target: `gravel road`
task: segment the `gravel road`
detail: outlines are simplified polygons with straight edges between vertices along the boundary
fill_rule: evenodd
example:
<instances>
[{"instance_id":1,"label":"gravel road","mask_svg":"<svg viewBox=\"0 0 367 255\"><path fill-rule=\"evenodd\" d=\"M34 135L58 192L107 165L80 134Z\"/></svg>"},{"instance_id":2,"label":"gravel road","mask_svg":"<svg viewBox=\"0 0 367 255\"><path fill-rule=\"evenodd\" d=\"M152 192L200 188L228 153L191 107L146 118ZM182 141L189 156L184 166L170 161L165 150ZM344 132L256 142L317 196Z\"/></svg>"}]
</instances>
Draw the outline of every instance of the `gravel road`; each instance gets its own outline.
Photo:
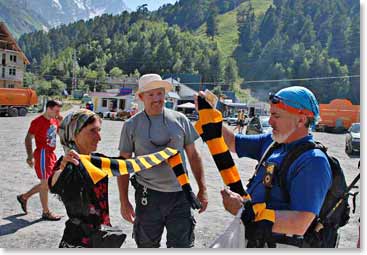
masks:
<instances>
[{"instance_id":1,"label":"gravel road","mask_svg":"<svg viewBox=\"0 0 367 255\"><path fill-rule=\"evenodd\" d=\"M25 161L26 157L24 139L31 120L36 116L29 115L25 117L8 118L6 117L0 118L0 172L2 176L0 180L0 247L5 248L56 248L61 238L66 217L59 222L41 221L41 208L38 194L32 197L28 204L28 214L24 215L16 199L16 195L25 192L38 182L34 170L28 167ZM233 217L223 209L220 193L223 184L206 145L200 139L195 143L202 154L209 197L209 206L203 214L194 213L197 221L196 232L196 247L201 248L208 247L213 240L224 230ZM345 134L314 133L315 138L329 147L329 152L338 158L345 172L349 184L359 172L357 168L359 156L349 157L344 151ZM132 226L121 218L119 208L119 202L116 179L111 177L109 188L110 213L112 225L121 227L129 236L123 246L125 248L135 248L135 243L131 237ZM102 139L98 151L111 156L118 155L118 143L123 122L104 120L102 126ZM358 219L360 215L360 205L358 196L356 213L351 215L350 223L341 229L340 248L355 248L358 237ZM234 155L235 162L239 167L242 180L246 180L250 178L253 172L256 162L250 159L239 159ZM63 205L51 194L49 200L49 207L58 214L66 215ZM60 142L55 153L59 156L63 153ZM196 192L196 185L192 175L193 188ZM163 238L160 246L165 247L165 238ZM130 199L134 196L130 187Z\"/></svg>"}]
</instances>

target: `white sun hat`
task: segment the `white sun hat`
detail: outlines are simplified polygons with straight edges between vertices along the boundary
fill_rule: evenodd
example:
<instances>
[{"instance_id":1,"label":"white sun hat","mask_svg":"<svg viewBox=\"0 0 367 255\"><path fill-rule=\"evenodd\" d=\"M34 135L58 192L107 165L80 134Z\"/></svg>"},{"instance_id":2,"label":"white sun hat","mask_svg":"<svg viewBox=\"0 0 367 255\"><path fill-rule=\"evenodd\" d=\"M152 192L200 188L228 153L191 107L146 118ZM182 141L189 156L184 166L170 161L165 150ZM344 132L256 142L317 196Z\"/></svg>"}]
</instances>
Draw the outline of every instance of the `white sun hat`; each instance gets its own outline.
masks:
<instances>
[{"instance_id":1,"label":"white sun hat","mask_svg":"<svg viewBox=\"0 0 367 255\"><path fill-rule=\"evenodd\" d=\"M167 93L172 90L172 84L169 82L165 80L162 80L161 76L157 74L146 74L142 76L141 76L138 83L138 90L136 93L137 95L143 92L159 88L163 88L165 89L165 93Z\"/></svg>"}]
</instances>

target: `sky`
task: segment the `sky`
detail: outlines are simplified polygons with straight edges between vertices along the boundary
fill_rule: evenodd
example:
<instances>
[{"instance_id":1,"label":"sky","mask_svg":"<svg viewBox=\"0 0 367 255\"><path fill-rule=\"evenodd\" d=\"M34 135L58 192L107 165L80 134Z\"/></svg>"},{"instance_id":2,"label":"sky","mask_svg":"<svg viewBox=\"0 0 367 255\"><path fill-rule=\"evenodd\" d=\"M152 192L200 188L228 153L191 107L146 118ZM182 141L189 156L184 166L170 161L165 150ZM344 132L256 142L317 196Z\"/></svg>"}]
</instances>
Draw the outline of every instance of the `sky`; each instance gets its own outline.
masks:
<instances>
[{"instance_id":1,"label":"sky","mask_svg":"<svg viewBox=\"0 0 367 255\"><path fill-rule=\"evenodd\" d=\"M149 5L147 6L150 11L157 10L161 5L169 3L173 4L178 0L124 0L124 2L128 7L131 11L135 11L138 6L145 4Z\"/></svg>"}]
</instances>

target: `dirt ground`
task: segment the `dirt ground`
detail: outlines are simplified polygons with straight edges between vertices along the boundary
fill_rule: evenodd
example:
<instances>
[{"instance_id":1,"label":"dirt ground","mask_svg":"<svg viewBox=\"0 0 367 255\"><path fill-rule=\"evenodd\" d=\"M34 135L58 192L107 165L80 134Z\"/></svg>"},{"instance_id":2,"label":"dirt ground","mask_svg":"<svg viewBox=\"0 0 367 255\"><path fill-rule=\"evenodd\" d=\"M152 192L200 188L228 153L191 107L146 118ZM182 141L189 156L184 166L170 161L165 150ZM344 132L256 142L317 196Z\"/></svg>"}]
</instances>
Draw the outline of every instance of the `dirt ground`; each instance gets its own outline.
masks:
<instances>
[{"instance_id":1,"label":"dirt ground","mask_svg":"<svg viewBox=\"0 0 367 255\"><path fill-rule=\"evenodd\" d=\"M61 202L52 195L49 196L49 205L52 210L65 216L60 222L41 221L41 208L38 194L34 196L28 202L28 214L24 215L16 199L16 195L25 192L38 182L34 170L28 167L25 162L26 156L24 141L25 136L31 120L36 116L30 115L26 117L9 118L5 117L0 118L0 172L2 176L0 180L0 248L57 248L63 232L66 213ZM223 183L208 150L206 145L200 140L195 143L202 154L209 197L209 204L205 213L199 214L195 212L195 216L197 223L195 232L196 238L195 247L200 248L208 247L211 243L228 225L233 217L223 209L220 193ZM345 134L314 133L315 138L329 147L329 153L339 158L349 184L359 172L357 168L359 156L350 157L344 152ZM132 248L137 247L131 236L132 230L132 225L121 218L116 179L111 177L109 188L110 213L112 225L122 228L127 234L127 241L123 244L123 248ZM118 155L118 143L123 122L103 120L102 129L102 139L98 151L107 155L113 156ZM358 237L358 219L360 215L360 205L358 196L356 213L351 215L350 223L341 229L340 248L355 248ZM257 163L253 160L244 158L240 159L234 154L235 162L239 168L243 183L250 178ZM59 157L63 152L59 142L56 153ZM192 175L190 175L193 188L196 192L196 184ZM161 246L165 248L165 239L163 235ZM133 198L133 190L130 186L130 198Z\"/></svg>"}]
</instances>

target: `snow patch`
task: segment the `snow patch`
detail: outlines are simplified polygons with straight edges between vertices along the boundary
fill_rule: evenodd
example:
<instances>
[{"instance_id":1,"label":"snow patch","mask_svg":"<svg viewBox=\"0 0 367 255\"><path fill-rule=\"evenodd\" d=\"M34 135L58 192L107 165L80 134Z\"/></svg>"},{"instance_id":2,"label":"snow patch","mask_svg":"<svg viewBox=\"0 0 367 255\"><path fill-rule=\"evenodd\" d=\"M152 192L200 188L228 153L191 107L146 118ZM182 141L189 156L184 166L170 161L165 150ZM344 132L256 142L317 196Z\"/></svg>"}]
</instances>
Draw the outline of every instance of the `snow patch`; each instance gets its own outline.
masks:
<instances>
[{"instance_id":1,"label":"snow patch","mask_svg":"<svg viewBox=\"0 0 367 255\"><path fill-rule=\"evenodd\" d=\"M44 25L42 25L42 30L46 32L50 31L49 30L48 27L47 27Z\"/></svg>"},{"instance_id":2,"label":"snow patch","mask_svg":"<svg viewBox=\"0 0 367 255\"><path fill-rule=\"evenodd\" d=\"M85 10L86 8L85 4L83 0L74 0L74 2L78 7L80 9Z\"/></svg>"},{"instance_id":3,"label":"snow patch","mask_svg":"<svg viewBox=\"0 0 367 255\"><path fill-rule=\"evenodd\" d=\"M97 16L100 16L105 13L106 9L105 8L101 8L99 9L98 8L90 10L89 17L89 18L93 18Z\"/></svg>"},{"instance_id":4,"label":"snow patch","mask_svg":"<svg viewBox=\"0 0 367 255\"><path fill-rule=\"evenodd\" d=\"M61 4L60 4L59 0L52 0L52 5L61 10L62 8Z\"/></svg>"}]
</instances>

